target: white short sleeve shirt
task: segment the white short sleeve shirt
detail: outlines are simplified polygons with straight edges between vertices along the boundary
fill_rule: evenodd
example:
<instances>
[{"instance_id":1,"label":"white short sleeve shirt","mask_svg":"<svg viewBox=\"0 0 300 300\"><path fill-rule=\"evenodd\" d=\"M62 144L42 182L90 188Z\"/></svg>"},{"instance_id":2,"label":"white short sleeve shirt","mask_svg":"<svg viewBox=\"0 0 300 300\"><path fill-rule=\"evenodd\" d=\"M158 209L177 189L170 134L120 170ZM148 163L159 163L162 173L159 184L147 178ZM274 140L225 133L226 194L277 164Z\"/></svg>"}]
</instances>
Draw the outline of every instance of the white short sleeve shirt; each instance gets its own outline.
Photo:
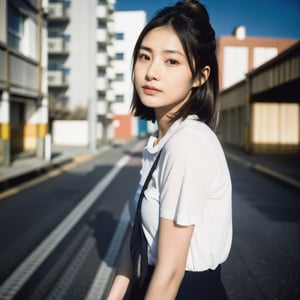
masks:
<instances>
[{"instance_id":1,"label":"white short sleeve shirt","mask_svg":"<svg viewBox=\"0 0 300 300\"><path fill-rule=\"evenodd\" d=\"M155 135L149 138L143 153L141 176L139 187L135 199L137 201L142 186L145 180L158 152L162 149L158 165L146 190L142 205L142 214L143 228L148 244L148 263L155 266L157 251L157 238L159 219L163 218L174 220L177 224L182 226L195 225L187 257L186 270L191 271L203 271L209 269L214 269L227 258L231 247L232 235L231 180L225 156L221 146L214 132L202 122L198 121L196 117L190 116L184 121L176 121L169 129L167 133L155 147L154 145Z\"/></svg>"}]
</instances>

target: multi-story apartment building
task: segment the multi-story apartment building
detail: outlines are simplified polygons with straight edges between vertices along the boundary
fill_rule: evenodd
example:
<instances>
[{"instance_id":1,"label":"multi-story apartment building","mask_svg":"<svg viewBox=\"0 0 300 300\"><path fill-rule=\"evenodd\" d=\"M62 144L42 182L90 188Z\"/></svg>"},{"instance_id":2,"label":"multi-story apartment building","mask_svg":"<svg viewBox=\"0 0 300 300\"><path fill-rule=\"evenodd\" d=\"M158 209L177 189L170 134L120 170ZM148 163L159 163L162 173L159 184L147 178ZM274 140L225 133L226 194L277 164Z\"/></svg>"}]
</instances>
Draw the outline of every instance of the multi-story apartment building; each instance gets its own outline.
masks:
<instances>
[{"instance_id":1,"label":"multi-story apartment building","mask_svg":"<svg viewBox=\"0 0 300 300\"><path fill-rule=\"evenodd\" d=\"M116 58L113 64L116 76L114 84L115 97L115 101L113 105L114 121L114 137L124 139L139 135L146 130L146 122L133 117L130 113L130 107L132 96L132 79L131 68L133 49L138 36L146 22L146 13L143 11L115 11L115 40L114 45L116 54Z\"/></svg>"},{"instance_id":2,"label":"multi-story apartment building","mask_svg":"<svg viewBox=\"0 0 300 300\"><path fill-rule=\"evenodd\" d=\"M115 55L112 44L114 36L114 8L115 0L91 0L87 1L77 0L49 0L49 26L48 30L49 50L49 64L48 68L50 113L53 118L60 118L67 115L73 119L89 119L89 132L94 132L98 127L97 139L102 141L111 138L111 128L112 124L111 105L115 98L113 92L112 85L115 75L111 64Z\"/></svg>"},{"instance_id":3,"label":"multi-story apartment building","mask_svg":"<svg viewBox=\"0 0 300 300\"><path fill-rule=\"evenodd\" d=\"M47 82L46 74L47 68L47 46L46 42L47 34L47 25L42 4L47 1L31 0L2 0L0 3L0 164L9 165L14 156L21 153L29 152L40 157L45 157L45 143L47 131L48 115Z\"/></svg>"}]
</instances>

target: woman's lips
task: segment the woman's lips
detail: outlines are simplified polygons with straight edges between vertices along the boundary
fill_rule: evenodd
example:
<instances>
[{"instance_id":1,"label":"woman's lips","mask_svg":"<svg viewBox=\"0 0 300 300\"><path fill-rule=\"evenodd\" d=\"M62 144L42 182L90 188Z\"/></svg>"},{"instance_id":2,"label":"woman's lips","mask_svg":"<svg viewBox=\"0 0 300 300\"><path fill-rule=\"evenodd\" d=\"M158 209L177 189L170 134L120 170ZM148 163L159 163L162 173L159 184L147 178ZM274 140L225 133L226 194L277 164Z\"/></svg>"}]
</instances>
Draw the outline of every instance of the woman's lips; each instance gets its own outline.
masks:
<instances>
[{"instance_id":1,"label":"woman's lips","mask_svg":"<svg viewBox=\"0 0 300 300\"><path fill-rule=\"evenodd\" d=\"M162 91L154 87L145 85L145 86L142 87L145 94L148 95L154 95Z\"/></svg>"}]
</instances>

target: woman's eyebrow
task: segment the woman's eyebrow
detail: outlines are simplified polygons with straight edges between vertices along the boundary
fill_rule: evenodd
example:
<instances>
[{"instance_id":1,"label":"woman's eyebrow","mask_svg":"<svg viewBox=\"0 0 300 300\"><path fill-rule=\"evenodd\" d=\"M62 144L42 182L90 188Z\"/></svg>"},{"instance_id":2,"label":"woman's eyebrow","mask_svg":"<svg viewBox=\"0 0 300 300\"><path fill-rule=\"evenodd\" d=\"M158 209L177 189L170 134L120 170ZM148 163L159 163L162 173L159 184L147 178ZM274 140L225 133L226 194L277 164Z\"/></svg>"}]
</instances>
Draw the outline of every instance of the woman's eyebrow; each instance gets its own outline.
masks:
<instances>
[{"instance_id":1,"label":"woman's eyebrow","mask_svg":"<svg viewBox=\"0 0 300 300\"><path fill-rule=\"evenodd\" d=\"M153 50L149 47L141 45L140 49L143 50L145 50L149 52L153 52Z\"/></svg>"},{"instance_id":2,"label":"woman's eyebrow","mask_svg":"<svg viewBox=\"0 0 300 300\"><path fill-rule=\"evenodd\" d=\"M162 51L165 53L178 54L184 57L186 57L185 54L180 51L176 50L167 49ZM140 49L143 50L147 51L152 53L153 52L152 48L142 45L141 45Z\"/></svg>"}]
</instances>

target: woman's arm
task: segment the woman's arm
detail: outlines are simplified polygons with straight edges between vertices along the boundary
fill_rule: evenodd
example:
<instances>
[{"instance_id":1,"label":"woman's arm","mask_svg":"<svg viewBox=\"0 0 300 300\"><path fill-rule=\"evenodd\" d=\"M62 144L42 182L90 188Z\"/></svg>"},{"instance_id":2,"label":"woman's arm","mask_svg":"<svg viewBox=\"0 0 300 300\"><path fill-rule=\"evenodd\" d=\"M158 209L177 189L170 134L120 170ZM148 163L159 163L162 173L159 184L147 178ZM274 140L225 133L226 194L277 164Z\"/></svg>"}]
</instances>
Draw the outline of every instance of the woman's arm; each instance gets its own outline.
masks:
<instances>
[{"instance_id":1,"label":"woman's arm","mask_svg":"<svg viewBox=\"0 0 300 300\"><path fill-rule=\"evenodd\" d=\"M121 253L119 262L114 280L112 286L108 295L107 300L122 300L124 297L130 282L130 279L132 275L132 267L131 263L130 246L130 242L131 232L127 236ZM132 227L130 230L132 231Z\"/></svg>"},{"instance_id":2,"label":"woman's arm","mask_svg":"<svg viewBox=\"0 0 300 300\"><path fill-rule=\"evenodd\" d=\"M158 242L158 254L156 266L146 295L146 300L150 300L165 299L163 300L175 299L180 285L184 275L187 257L191 239L194 228L194 225L190 226L180 226L175 223L175 221L162 218L161 217L160 222Z\"/></svg>"}]
</instances>

